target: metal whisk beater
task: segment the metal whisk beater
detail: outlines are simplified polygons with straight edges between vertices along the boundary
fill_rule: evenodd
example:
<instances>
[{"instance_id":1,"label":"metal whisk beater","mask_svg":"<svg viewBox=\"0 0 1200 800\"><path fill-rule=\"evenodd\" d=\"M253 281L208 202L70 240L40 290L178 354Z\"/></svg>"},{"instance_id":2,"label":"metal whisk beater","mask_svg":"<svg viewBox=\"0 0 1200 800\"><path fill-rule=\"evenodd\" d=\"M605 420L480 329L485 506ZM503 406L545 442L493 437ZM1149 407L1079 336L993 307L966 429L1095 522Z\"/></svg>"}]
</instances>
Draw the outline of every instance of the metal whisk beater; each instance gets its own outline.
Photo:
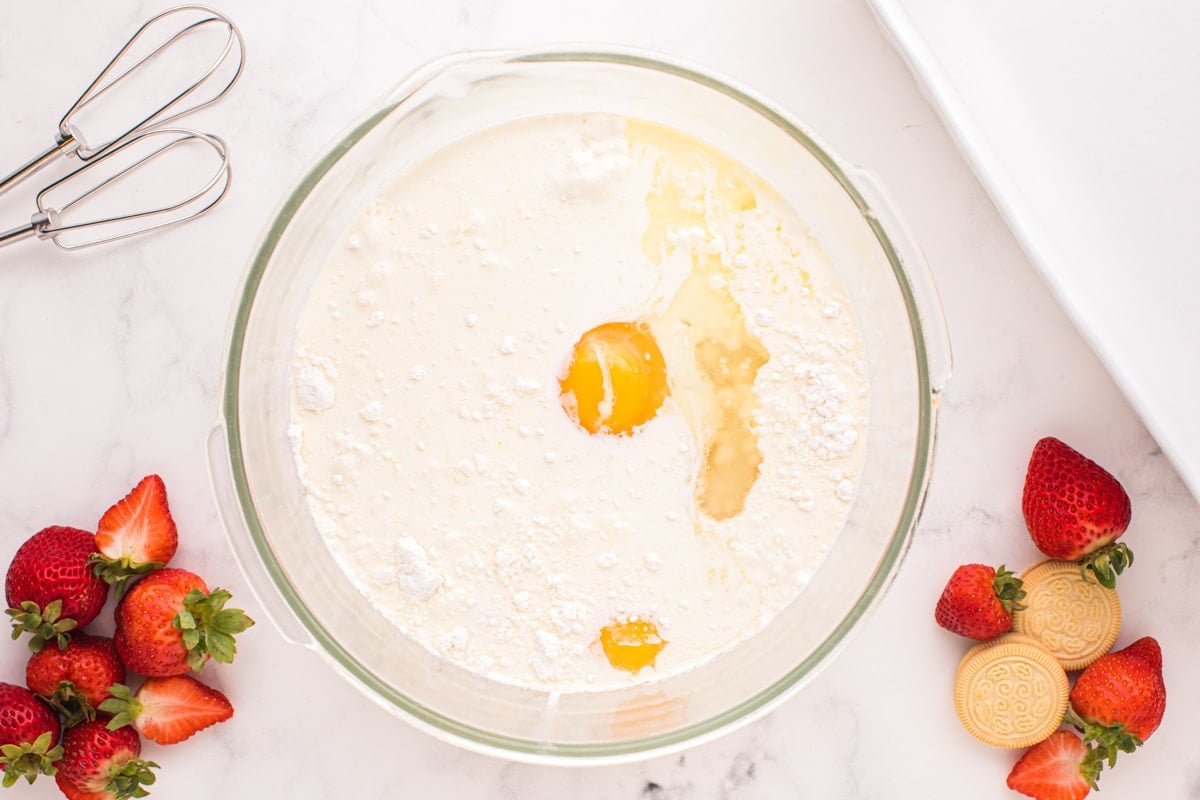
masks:
<instances>
[{"instance_id":1,"label":"metal whisk beater","mask_svg":"<svg viewBox=\"0 0 1200 800\"><path fill-rule=\"evenodd\" d=\"M246 47L240 31L228 17L204 6L188 5L166 10L142 24L61 118L53 146L0 181L0 195L62 157L74 156L84 163L36 194L37 209L29 224L0 234L0 246L31 237L50 239L66 250L119 240L193 219L214 207L227 193L232 175L227 145L218 137L168 125L222 98L241 77ZM169 175L166 180L137 182L169 161L199 171L199 177L185 181ZM97 197L115 200L120 211L97 214L90 211ZM87 140L81 128L104 129L105 111L112 122L96 142ZM209 48L202 59L184 60L197 44ZM203 151L198 159L180 159L181 152L199 149ZM134 101L119 102L122 90ZM173 188L163 197L164 184ZM145 81L158 82L146 90ZM149 194L161 198L148 202Z\"/></svg>"},{"instance_id":2,"label":"metal whisk beater","mask_svg":"<svg viewBox=\"0 0 1200 800\"><path fill-rule=\"evenodd\" d=\"M150 19L139 28L67 111L59 122L56 144L0 181L0 194L61 157L73 155L86 162L126 138L147 129L169 125L188 115L217 101L230 90L243 72L245 47L241 32L233 22L218 12L203 6L188 5L169 9ZM156 107L127 112L133 121L125 125L124 130L97 143L88 143L75 121L104 97L151 68L173 49L179 48L188 38L214 30L225 33L225 42L213 60L194 78L188 81L178 92ZM166 36L163 41L129 65L121 63L140 43L153 41L155 36Z\"/></svg>"},{"instance_id":3,"label":"metal whisk beater","mask_svg":"<svg viewBox=\"0 0 1200 800\"><path fill-rule=\"evenodd\" d=\"M184 129L158 128L134 134L43 189L36 196L37 210L29 223L0 234L0 246L31 238L50 239L64 249L70 250L120 240L170 226L197 217L214 207L226 194L230 186L231 172L227 145L218 137ZM214 164L200 167L195 178L187 182L177 181L168 198L151 200L143 207L138 204L139 196L160 185L152 173L153 167L183 148L198 146L216 156ZM107 193L118 191L122 183L128 183L125 202L129 207L121 213L92 216L82 210ZM61 194L66 201L58 205L53 200ZM211 161L213 156L203 151L200 155ZM144 178L142 186L136 184L137 178Z\"/></svg>"}]
</instances>

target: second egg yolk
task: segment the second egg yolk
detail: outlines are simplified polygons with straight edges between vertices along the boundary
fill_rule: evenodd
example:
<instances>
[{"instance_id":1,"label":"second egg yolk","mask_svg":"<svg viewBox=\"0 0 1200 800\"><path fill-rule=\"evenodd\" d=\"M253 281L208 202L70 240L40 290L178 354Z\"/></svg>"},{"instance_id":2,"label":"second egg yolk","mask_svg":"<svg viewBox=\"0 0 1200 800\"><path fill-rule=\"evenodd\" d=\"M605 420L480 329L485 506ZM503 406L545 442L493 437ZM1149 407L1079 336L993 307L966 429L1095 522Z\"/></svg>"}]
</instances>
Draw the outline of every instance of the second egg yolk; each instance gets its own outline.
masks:
<instances>
[{"instance_id":1,"label":"second egg yolk","mask_svg":"<svg viewBox=\"0 0 1200 800\"><path fill-rule=\"evenodd\" d=\"M561 402L566 413L589 434L630 435L636 429L655 417L668 394L665 362L657 343L648 326L643 323L611 322L593 328L584 333L574 347L570 363L560 378Z\"/></svg>"},{"instance_id":2,"label":"second egg yolk","mask_svg":"<svg viewBox=\"0 0 1200 800\"><path fill-rule=\"evenodd\" d=\"M602 628L599 637L602 648L611 666L635 674L645 667L653 664L657 656L667 643L659 634L656 624L650 620L631 618L626 620L615 622Z\"/></svg>"}]
</instances>

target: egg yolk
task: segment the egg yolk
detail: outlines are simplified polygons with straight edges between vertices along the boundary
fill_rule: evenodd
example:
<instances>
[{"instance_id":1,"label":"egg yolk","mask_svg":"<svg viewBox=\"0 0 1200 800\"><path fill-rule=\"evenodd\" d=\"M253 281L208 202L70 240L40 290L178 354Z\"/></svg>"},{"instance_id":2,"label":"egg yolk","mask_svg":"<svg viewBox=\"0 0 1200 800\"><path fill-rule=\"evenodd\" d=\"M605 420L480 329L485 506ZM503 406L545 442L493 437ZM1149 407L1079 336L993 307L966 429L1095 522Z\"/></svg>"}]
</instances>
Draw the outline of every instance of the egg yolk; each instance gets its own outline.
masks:
<instances>
[{"instance_id":1,"label":"egg yolk","mask_svg":"<svg viewBox=\"0 0 1200 800\"><path fill-rule=\"evenodd\" d=\"M648 326L643 323L611 322L592 328L583 334L574 347L571 361L560 378L560 400L567 415L590 434L628 435L655 417L668 394L665 362L660 349Z\"/></svg>"},{"instance_id":2,"label":"egg yolk","mask_svg":"<svg viewBox=\"0 0 1200 800\"><path fill-rule=\"evenodd\" d=\"M632 618L627 620L613 623L602 628L600 632L600 642L605 655L612 667L637 674L644 667L652 665L660 651L666 646L667 642L661 638L654 622L637 618Z\"/></svg>"}]
</instances>

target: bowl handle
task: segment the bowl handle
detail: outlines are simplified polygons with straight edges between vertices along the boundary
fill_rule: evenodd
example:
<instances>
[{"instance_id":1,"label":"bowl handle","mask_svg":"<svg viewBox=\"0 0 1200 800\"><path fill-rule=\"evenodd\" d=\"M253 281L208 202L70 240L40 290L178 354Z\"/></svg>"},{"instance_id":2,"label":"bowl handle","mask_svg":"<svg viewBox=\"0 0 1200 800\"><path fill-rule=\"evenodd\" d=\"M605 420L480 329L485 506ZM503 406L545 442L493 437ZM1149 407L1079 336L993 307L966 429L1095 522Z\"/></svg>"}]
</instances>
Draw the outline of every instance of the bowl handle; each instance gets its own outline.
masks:
<instances>
[{"instance_id":1,"label":"bowl handle","mask_svg":"<svg viewBox=\"0 0 1200 800\"><path fill-rule=\"evenodd\" d=\"M931 270L909 227L888 192L875 174L860 167L854 166L846 170L866 201L865 216L881 226L896 249L920 320L922 336L930 371L931 390L934 396L939 395L947 385L953 370L953 358L949 334L942 304Z\"/></svg>"},{"instance_id":2,"label":"bowl handle","mask_svg":"<svg viewBox=\"0 0 1200 800\"><path fill-rule=\"evenodd\" d=\"M223 526L241 572L256 599L276 630L289 643L315 649L315 641L298 620L269 578L243 517L239 512L240 504L233 478L224 422L218 422L209 433L206 447L212 488Z\"/></svg>"}]
</instances>

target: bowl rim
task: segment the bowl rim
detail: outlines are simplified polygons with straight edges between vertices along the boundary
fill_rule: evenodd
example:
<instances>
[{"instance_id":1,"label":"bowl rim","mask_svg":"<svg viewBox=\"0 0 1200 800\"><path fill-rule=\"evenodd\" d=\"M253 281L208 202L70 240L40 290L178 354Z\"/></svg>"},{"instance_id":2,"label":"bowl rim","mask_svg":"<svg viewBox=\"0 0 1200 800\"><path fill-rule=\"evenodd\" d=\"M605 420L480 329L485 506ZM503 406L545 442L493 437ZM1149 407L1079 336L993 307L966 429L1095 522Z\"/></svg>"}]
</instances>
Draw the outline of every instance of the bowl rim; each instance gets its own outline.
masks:
<instances>
[{"instance_id":1,"label":"bowl rim","mask_svg":"<svg viewBox=\"0 0 1200 800\"><path fill-rule=\"evenodd\" d=\"M614 764L667 754L714 739L764 716L814 678L843 648L884 595L910 545L929 484L936 441L938 384L931 377L929 331L894 233L889 232L850 174L862 171L841 162L819 138L791 116L752 91L708 69L672 57L633 48L591 44L558 44L536 48L462 51L425 62L335 138L288 191L259 240L243 280L243 289L231 319L222 389L221 412L229 468L241 518L256 553L273 586L313 640L314 648L373 700L438 739L482 753L512 760L546 764ZM908 314L917 369L918 413L915 451L904 505L888 544L853 606L812 653L767 688L718 714L665 733L620 742L565 744L501 735L459 721L412 700L365 667L345 649L309 609L289 581L268 540L251 494L240 437L239 390L246 332L261 281L278 242L302 204L343 155L411 95L441 73L462 63L594 62L647 69L697 83L729 97L769 120L812 154L842 187L868 224L891 267Z\"/></svg>"}]
</instances>

